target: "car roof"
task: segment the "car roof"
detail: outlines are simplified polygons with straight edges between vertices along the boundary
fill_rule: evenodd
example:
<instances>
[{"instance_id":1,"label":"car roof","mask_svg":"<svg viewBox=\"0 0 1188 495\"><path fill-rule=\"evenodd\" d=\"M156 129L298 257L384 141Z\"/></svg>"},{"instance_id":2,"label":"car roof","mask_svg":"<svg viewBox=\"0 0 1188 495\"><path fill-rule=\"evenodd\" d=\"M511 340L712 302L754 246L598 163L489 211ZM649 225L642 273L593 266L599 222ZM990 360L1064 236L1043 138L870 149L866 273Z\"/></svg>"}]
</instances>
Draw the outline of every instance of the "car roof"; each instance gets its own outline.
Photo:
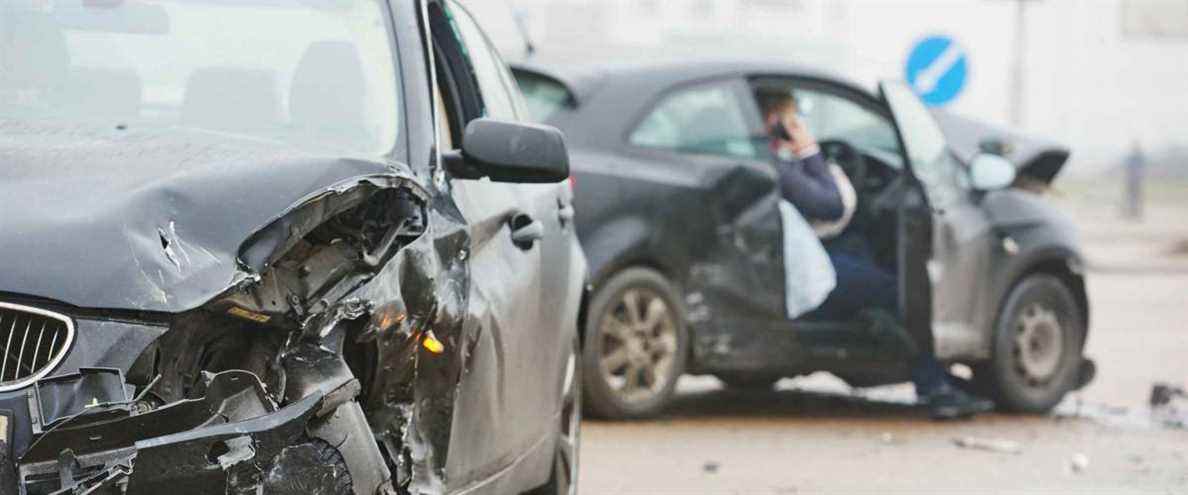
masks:
<instances>
[{"instance_id":1,"label":"car roof","mask_svg":"<svg viewBox=\"0 0 1188 495\"><path fill-rule=\"evenodd\" d=\"M566 131L572 144L579 147L614 148L622 145L622 137L635 124L641 113L674 88L705 81L721 79L772 76L819 80L866 95L873 96L870 90L862 87L841 76L807 66L774 59L658 59L635 61L618 61L574 62L570 60L549 61L538 56L510 64L514 70L551 79L563 84L569 91L574 104L572 111L555 113L548 122Z\"/></svg>"},{"instance_id":2,"label":"car roof","mask_svg":"<svg viewBox=\"0 0 1188 495\"><path fill-rule=\"evenodd\" d=\"M696 59L682 58L623 61L574 62L570 60L553 60L535 57L530 59L511 63L513 69L552 78L565 85L580 103L612 81L619 85L634 85L645 80L652 86L668 88L693 81L735 76L761 76L766 75L818 79L845 86L870 95L870 90L841 75L811 66L774 58L714 58Z\"/></svg>"},{"instance_id":3,"label":"car roof","mask_svg":"<svg viewBox=\"0 0 1188 495\"><path fill-rule=\"evenodd\" d=\"M553 123L566 129L576 143L609 146L617 146L616 137L632 122L630 115L639 112L646 104L674 87L698 81L735 77L780 76L822 81L873 97L871 89L854 82L850 79L822 69L781 59L763 58L703 59L662 59L627 61L574 62L567 60L551 61L538 57L510 64L515 70L534 74L555 80L567 87L577 106L577 112L593 115L562 115ZM1012 144L1009 159L1038 178L1051 181L1069 158L1069 150L1061 144L1024 135L943 111L935 111L936 116L950 142L951 148L965 159L977 153L979 143L986 138L1002 138ZM583 104L595 100L596 109L582 109Z\"/></svg>"}]
</instances>

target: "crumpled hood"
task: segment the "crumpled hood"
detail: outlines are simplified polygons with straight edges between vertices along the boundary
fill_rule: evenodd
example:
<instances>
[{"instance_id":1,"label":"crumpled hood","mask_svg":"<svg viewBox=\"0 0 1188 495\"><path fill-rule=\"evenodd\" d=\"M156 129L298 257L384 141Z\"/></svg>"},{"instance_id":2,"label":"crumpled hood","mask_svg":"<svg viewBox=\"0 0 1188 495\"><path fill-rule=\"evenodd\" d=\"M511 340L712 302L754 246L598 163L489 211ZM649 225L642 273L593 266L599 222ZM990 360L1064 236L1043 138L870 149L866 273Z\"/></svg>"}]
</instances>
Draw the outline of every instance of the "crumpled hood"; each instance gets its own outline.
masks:
<instances>
[{"instance_id":1,"label":"crumpled hood","mask_svg":"<svg viewBox=\"0 0 1188 495\"><path fill-rule=\"evenodd\" d=\"M362 160L300 152L282 144L191 130L139 131L39 125L0 120L0 292L43 297L82 307L169 312L193 310L253 274L237 259L243 241L299 204L322 193L369 178L411 175L407 169L378 160Z\"/></svg>"},{"instance_id":2,"label":"crumpled hood","mask_svg":"<svg viewBox=\"0 0 1188 495\"><path fill-rule=\"evenodd\" d=\"M1056 142L1025 135L943 110L938 110L933 112L951 146L963 159L968 160L980 152L981 142L988 140L997 140L1006 146L1004 157L1014 163L1021 175L1026 175L1050 184L1063 169L1072 154L1066 146Z\"/></svg>"}]
</instances>

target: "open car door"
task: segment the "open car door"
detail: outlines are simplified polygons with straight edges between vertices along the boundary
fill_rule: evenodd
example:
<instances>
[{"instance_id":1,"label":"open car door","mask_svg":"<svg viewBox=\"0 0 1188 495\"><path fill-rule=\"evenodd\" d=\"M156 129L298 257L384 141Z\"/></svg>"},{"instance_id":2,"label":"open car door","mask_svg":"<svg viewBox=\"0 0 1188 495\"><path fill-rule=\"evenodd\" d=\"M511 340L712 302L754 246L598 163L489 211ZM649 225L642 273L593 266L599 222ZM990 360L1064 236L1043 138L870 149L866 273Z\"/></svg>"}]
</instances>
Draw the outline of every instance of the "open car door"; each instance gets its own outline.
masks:
<instances>
[{"instance_id":1,"label":"open car door","mask_svg":"<svg viewBox=\"0 0 1188 495\"><path fill-rule=\"evenodd\" d=\"M929 135L918 132L921 116L909 100L917 98L908 87L898 83L884 82L880 84L880 94L892 112L907 164L905 178L907 182L898 210L897 246L900 304L906 327L917 339L917 344L925 347L924 351L930 351L934 344L932 321L933 288L929 272L929 263L933 256L933 226L937 211L926 190L926 178L921 177L921 171L927 171L940 154L944 154L945 142L942 135L939 140L931 140Z\"/></svg>"},{"instance_id":2,"label":"open car door","mask_svg":"<svg viewBox=\"0 0 1188 495\"><path fill-rule=\"evenodd\" d=\"M994 234L986 214L972 199L965 172L951 151L945 136L932 114L909 87L900 82L885 82L879 86L882 96L892 111L908 161L908 168L917 185L901 205L899 251L902 299L908 328L924 337L922 329L928 328L927 343L940 357L969 354L979 348L981 332L972 324L977 302L987 300L979 295L984 288L978 282L989 276L989 260Z\"/></svg>"}]
</instances>

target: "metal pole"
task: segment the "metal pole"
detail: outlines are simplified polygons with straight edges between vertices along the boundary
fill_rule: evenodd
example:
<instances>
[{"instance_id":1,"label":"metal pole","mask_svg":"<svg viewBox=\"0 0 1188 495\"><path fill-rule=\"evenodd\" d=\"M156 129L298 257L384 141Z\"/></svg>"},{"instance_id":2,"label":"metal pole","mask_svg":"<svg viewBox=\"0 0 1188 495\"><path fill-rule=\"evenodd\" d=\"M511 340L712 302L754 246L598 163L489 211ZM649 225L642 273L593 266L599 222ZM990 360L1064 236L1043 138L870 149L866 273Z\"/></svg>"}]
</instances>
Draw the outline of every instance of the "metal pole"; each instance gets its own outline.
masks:
<instances>
[{"instance_id":1,"label":"metal pole","mask_svg":"<svg viewBox=\"0 0 1188 495\"><path fill-rule=\"evenodd\" d=\"M1023 127L1025 119L1025 80L1027 45L1026 5L1031 0L1015 0L1016 7L1015 14L1014 39L1009 96L1009 120L1014 127Z\"/></svg>"}]
</instances>

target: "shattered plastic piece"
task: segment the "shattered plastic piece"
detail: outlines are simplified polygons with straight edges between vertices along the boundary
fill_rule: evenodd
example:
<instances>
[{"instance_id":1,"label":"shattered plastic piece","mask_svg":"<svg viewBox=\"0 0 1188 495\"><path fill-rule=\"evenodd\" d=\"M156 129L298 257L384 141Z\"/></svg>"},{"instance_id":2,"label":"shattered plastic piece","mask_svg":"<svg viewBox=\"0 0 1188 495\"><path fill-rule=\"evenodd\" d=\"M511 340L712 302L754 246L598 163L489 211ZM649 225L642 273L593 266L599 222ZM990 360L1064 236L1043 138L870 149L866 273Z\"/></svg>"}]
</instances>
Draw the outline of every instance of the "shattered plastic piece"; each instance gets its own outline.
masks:
<instances>
[{"instance_id":1,"label":"shattered plastic piece","mask_svg":"<svg viewBox=\"0 0 1188 495\"><path fill-rule=\"evenodd\" d=\"M962 448L1017 455L1022 453L1022 448L1020 444L1016 442L1007 440L979 438L975 437L962 437L954 439L954 444Z\"/></svg>"},{"instance_id":2,"label":"shattered plastic piece","mask_svg":"<svg viewBox=\"0 0 1188 495\"><path fill-rule=\"evenodd\" d=\"M1089 458L1084 453L1077 453L1069 460L1069 467L1072 473L1077 474L1084 473L1088 468L1090 464Z\"/></svg>"}]
</instances>

